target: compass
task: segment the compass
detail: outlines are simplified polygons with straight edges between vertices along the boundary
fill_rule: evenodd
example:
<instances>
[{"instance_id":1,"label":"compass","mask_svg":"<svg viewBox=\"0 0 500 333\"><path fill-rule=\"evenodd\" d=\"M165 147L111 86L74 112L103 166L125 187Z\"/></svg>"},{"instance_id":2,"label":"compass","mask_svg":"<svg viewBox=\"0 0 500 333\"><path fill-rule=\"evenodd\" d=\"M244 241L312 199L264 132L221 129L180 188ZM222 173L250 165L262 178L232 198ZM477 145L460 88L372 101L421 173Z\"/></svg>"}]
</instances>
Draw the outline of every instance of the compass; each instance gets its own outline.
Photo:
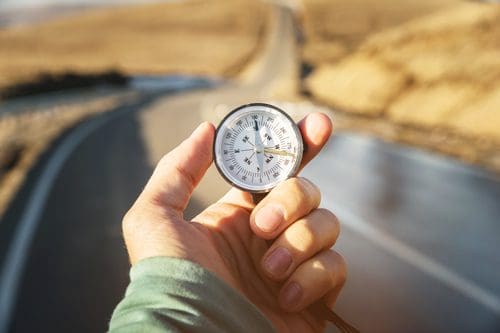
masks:
<instances>
[{"instance_id":1,"label":"compass","mask_svg":"<svg viewBox=\"0 0 500 333\"><path fill-rule=\"evenodd\" d=\"M231 185L248 192L255 194L261 194L269 192L279 183L295 175L301 163L303 151L303 142L299 129L293 120L284 111L273 105L261 103L254 103L241 106L230 112L222 121L217 129L214 144L214 158L216 166L220 173Z\"/></svg>"}]
</instances>

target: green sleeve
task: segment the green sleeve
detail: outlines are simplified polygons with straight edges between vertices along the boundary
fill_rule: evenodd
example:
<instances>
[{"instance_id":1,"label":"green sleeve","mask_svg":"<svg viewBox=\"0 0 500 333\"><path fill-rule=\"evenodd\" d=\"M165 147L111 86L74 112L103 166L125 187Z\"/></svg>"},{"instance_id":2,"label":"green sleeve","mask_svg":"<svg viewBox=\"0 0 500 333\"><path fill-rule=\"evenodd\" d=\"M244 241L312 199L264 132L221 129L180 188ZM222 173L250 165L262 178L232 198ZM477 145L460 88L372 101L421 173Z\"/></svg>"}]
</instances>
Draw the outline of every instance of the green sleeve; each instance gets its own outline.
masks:
<instances>
[{"instance_id":1,"label":"green sleeve","mask_svg":"<svg viewBox=\"0 0 500 333\"><path fill-rule=\"evenodd\" d=\"M115 309L110 324L110 332L116 333L129 332L261 332L275 332L272 325L254 305L249 302L238 292L211 273L193 262L176 258L162 257L156 257L141 261L132 267L130 274L131 281L128 287L124 298Z\"/></svg>"}]
</instances>

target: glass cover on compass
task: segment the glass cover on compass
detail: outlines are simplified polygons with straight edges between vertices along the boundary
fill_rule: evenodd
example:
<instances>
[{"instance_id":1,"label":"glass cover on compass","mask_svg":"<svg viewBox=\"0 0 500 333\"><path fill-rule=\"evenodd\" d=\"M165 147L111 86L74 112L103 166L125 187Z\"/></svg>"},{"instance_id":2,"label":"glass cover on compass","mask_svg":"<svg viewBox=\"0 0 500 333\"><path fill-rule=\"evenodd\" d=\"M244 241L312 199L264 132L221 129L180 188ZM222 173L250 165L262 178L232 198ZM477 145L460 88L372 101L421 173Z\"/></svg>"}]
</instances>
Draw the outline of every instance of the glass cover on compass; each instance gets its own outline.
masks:
<instances>
[{"instance_id":1,"label":"glass cover on compass","mask_svg":"<svg viewBox=\"0 0 500 333\"><path fill-rule=\"evenodd\" d=\"M267 104L256 103L242 106L230 112L222 121L217 130L214 145L214 155L215 163L219 171L229 183L245 191L256 193L268 192L279 183L295 175L301 162L303 150L303 144L300 132L296 124L285 112L274 106Z\"/></svg>"}]
</instances>

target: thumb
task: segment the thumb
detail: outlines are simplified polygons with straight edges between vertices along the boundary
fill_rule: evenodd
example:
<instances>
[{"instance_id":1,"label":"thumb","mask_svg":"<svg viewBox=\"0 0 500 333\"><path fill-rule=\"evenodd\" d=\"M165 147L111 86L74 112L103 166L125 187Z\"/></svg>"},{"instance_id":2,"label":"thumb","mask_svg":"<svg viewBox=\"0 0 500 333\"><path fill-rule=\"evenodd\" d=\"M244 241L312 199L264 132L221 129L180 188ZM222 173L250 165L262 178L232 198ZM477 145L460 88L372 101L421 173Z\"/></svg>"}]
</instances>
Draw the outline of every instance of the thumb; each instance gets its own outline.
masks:
<instances>
[{"instance_id":1,"label":"thumb","mask_svg":"<svg viewBox=\"0 0 500 333\"><path fill-rule=\"evenodd\" d=\"M198 126L189 138L188 138L161 159L146 186L141 196L145 196L148 201L158 204L174 213L182 215L182 213L186 207L194 189L201 179L209 167L212 161L212 148L214 137L214 127L211 123L205 122Z\"/></svg>"}]
</instances>

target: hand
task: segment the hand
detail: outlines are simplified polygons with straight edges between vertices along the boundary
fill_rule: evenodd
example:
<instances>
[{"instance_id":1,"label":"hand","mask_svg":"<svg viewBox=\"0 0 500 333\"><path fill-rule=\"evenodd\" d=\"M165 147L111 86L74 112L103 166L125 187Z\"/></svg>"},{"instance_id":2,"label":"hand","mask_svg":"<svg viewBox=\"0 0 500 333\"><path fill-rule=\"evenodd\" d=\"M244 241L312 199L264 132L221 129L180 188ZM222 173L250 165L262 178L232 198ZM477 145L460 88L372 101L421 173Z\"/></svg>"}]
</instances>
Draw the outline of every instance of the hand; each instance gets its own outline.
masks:
<instances>
[{"instance_id":1,"label":"hand","mask_svg":"<svg viewBox=\"0 0 500 333\"><path fill-rule=\"evenodd\" d=\"M212 162L213 125L205 123L197 128L190 137L175 149L162 158L143 192L126 215L123 222L124 237L132 264L149 257L166 256L188 259L211 271L244 295L264 313L279 332L316 332L324 329L325 323L315 318L307 307L319 299L332 306L345 281L346 267L342 257L331 249L339 233L339 224L335 216L327 210L319 209L320 195L318 188L304 178L292 178L282 183L274 189L255 207L249 194L233 188L216 203L209 207L189 223L183 219L183 212L194 189ZM313 114L300 121L299 126L307 148L303 156L302 167L318 153L331 134L331 124L328 118L321 114Z\"/></svg>"}]
</instances>

